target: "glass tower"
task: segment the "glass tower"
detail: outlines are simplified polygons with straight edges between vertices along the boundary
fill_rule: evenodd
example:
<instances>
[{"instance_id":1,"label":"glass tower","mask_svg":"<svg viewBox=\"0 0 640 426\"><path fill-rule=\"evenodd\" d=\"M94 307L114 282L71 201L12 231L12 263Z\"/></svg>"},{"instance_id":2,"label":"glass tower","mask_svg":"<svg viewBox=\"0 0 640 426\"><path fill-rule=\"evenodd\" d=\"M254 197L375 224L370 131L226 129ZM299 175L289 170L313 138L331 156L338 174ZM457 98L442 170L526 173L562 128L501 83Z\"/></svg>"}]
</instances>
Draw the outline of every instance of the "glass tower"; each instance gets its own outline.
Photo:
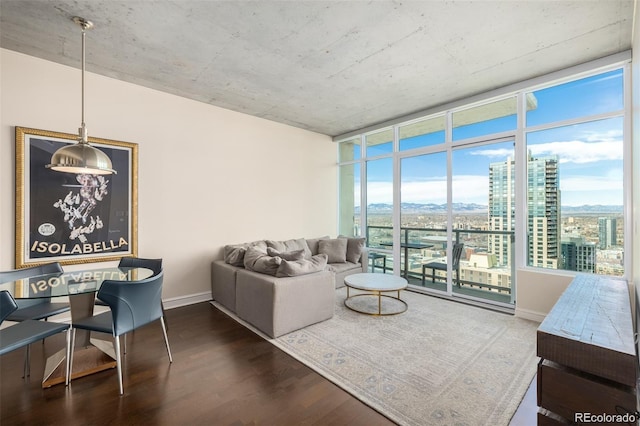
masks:
<instances>
[{"instance_id":1,"label":"glass tower","mask_svg":"<svg viewBox=\"0 0 640 426\"><path fill-rule=\"evenodd\" d=\"M528 241L528 265L555 269L562 268L560 232L561 228L560 213L560 194L557 156L534 158L529 152L527 165ZM504 162L491 163L489 174L489 215L488 219L490 230L499 231L513 231L515 222L515 163L512 158ZM489 252L495 254L499 264L507 265L512 242L509 235L492 235L489 241Z\"/></svg>"}]
</instances>

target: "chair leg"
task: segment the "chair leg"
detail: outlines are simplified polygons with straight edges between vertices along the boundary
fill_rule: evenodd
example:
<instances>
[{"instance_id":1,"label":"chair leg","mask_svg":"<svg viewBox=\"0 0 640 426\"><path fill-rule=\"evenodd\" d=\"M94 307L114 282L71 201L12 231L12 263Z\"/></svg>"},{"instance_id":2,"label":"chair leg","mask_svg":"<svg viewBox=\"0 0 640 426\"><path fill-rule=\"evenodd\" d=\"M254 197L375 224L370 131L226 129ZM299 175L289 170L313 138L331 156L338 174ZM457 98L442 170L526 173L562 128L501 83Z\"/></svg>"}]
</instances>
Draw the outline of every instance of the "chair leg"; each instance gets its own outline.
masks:
<instances>
[{"instance_id":1,"label":"chair leg","mask_svg":"<svg viewBox=\"0 0 640 426\"><path fill-rule=\"evenodd\" d=\"M124 394L123 393L123 387L122 368L120 348L120 341L119 336L115 336L114 339L114 343L116 355L117 368L118 372L119 388L120 395Z\"/></svg>"},{"instance_id":2,"label":"chair leg","mask_svg":"<svg viewBox=\"0 0 640 426\"><path fill-rule=\"evenodd\" d=\"M69 377L68 379L70 384L71 379L70 375L73 370L73 360L75 344L76 333L76 329L71 327L70 331L71 335L71 339L70 348L71 348L70 355L68 363L69 373Z\"/></svg>"},{"instance_id":3,"label":"chair leg","mask_svg":"<svg viewBox=\"0 0 640 426\"><path fill-rule=\"evenodd\" d=\"M168 340L165 323L164 321L164 317L161 317L160 319L166 346L167 351L170 362L171 364L172 362L172 357Z\"/></svg>"},{"instance_id":4,"label":"chair leg","mask_svg":"<svg viewBox=\"0 0 640 426\"><path fill-rule=\"evenodd\" d=\"M68 386L70 382L70 378L71 372L70 368L71 364L71 336L72 330L70 327L67 331L66 336L66 366L65 381L65 385Z\"/></svg>"},{"instance_id":5,"label":"chair leg","mask_svg":"<svg viewBox=\"0 0 640 426\"><path fill-rule=\"evenodd\" d=\"M163 318L167 317L165 315L165 311L164 306L161 302L161 307ZM168 322L165 321L165 325L167 331L168 329Z\"/></svg>"},{"instance_id":6,"label":"chair leg","mask_svg":"<svg viewBox=\"0 0 640 426\"><path fill-rule=\"evenodd\" d=\"M121 335L123 336L123 353L126 354L127 352L127 345L126 340L127 342L126 335L126 334Z\"/></svg>"}]
</instances>

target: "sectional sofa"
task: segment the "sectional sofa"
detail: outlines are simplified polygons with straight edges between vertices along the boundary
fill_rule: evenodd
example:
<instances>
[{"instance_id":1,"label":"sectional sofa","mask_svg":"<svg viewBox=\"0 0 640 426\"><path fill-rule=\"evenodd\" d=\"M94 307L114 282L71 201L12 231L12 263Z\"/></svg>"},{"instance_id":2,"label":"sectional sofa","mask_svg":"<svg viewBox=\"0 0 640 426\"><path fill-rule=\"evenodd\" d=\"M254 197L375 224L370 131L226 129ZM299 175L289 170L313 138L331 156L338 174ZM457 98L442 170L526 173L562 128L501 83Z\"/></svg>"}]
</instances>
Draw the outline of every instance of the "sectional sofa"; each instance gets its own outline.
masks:
<instances>
[{"instance_id":1,"label":"sectional sofa","mask_svg":"<svg viewBox=\"0 0 640 426\"><path fill-rule=\"evenodd\" d=\"M307 239L302 238L283 241L265 240L224 246L224 259L212 261L211 278L212 297L215 301L270 337L276 337L333 317L335 301L335 289L344 286L344 277L354 273L366 272L368 258L363 238L332 237Z\"/></svg>"}]
</instances>

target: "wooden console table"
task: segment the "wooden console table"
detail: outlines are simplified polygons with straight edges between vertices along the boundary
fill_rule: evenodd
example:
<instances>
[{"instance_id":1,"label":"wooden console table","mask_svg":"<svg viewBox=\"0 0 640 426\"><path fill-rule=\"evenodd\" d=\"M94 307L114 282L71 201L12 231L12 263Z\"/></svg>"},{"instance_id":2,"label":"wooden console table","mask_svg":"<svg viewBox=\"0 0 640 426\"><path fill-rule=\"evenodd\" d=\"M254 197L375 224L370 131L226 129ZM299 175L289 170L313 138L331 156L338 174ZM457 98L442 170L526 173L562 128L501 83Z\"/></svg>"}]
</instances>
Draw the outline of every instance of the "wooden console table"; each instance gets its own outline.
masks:
<instances>
[{"instance_id":1,"label":"wooden console table","mask_svg":"<svg viewBox=\"0 0 640 426\"><path fill-rule=\"evenodd\" d=\"M628 286L625 280L586 274L576 276L539 327L537 333L537 355L541 358L537 372L538 398L538 425L574 423L581 423L586 415L636 413L636 378L638 366L634 341L634 334Z\"/></svg>"}]
</instances>

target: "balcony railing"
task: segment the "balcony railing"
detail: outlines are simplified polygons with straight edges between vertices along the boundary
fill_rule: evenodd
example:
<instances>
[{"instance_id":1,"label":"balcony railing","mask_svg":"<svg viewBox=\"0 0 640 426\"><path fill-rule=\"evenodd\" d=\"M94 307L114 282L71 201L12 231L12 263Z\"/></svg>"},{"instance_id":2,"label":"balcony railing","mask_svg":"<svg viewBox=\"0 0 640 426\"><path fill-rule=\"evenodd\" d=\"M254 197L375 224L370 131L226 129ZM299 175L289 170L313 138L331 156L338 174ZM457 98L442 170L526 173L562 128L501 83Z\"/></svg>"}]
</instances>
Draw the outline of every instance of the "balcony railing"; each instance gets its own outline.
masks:
<instances>
[{"instance_id":1,"label":"balcony railing","mask_svg":"<svg viewBox=\"0 0 640 426\"><path fill-rule=\"evenodd\" d=\"M513 303L512 290L515 273L514 262L514 231L494 231L463 229L453 229L452 234L453 243L463 243L464 247L460 260L458 270L453 270L453 293L466 294L507 303ZM445 229L432 228L401 227L400 273L412 285L446 291L446 271L435 270L432 280L432 270L427 267L423 276L423 265L433 262L447 263L447 234ZM393 273L393 229L389 226L371 226L366 227L366 237L370 253L369 260L370 271Z\"/></svg>"}]
</instances>

